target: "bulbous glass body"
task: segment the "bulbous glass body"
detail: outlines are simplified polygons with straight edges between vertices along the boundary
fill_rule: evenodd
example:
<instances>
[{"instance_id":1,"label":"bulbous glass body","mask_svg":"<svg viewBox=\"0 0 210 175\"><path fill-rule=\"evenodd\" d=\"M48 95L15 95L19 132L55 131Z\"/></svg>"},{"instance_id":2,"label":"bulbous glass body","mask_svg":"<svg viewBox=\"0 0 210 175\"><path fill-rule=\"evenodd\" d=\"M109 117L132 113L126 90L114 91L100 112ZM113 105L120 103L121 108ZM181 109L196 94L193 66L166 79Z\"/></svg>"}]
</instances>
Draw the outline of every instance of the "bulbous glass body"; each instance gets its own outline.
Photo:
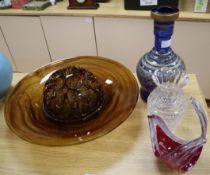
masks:
<instances>
[{"instance_id":1,"label":"bulbous glass body","mask_svg":"<svg viewBox=\"0 0 210 175\"><path fill-rule=\"evenodd\" d=\"M154 20L154 29L155 41L155 45L152 50L145 54L140 60L137 65L137 70L136 68L137 76L141 85L140 94L143 100L146 101L150 93L156 86L152 79L152 76L155 70L159 69L163 67L167 67L173 69L175 68L181 70L178 72L182 73L181 72L185 71L185 65L181 58L173 51L170 45L171 43L171 37L173 33L174 25L174 21L178 16L179 12L178 9L174 8L166 7L159 7L161 8L154 9L151 13L152 16Z\"/></svg>"}]
</instances>

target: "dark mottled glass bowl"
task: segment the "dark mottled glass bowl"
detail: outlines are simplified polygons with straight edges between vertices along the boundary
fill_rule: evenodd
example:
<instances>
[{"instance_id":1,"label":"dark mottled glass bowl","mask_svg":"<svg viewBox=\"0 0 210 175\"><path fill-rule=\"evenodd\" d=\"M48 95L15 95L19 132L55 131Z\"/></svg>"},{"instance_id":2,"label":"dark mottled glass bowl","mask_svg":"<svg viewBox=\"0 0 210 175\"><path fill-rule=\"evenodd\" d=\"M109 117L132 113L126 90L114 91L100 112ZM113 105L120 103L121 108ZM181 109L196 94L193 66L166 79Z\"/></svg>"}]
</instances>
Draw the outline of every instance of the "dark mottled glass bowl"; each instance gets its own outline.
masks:
<instances>
[{"instance_id":1,"label":"dark mottled glass bowl","mask_svg":"<svg viewBox=\"0 0 210 175\"><path fill-rule=\"evenodd\" d=\"M89 119L95 116L102 109L103 99L103 91L98 80L96 76L86 69L76 66L69 66L60 69L53 73L46 82L44 87L43 94L43 109L46 115L46 117L55 122L71 123L78 122L84 122Z\"/></svg>"},{"instance_id":2,"label":"dark mottled glass bowl","mask_svg":"<svg viewBox=\"0 0 210 175\"><path fill-rule=\"evenodd\" d=\"M136 105L139 94L139 90L137 82L133 74L123 65L113 60L100 57L93 57L83 56L59 61L45 66L25 76L12 90L5 103L5 119L9 128L17 135L23 139L32 143L44 145L69 145L89 141L104 135L116 128L129 117ZM70 123L55 123L48 120L43 110L43 89L46 82L52 74L54 72L64 67L74 65L82 67L93 73L97 78L102 88L104 93L103 106L100 112L92 119L84 122Z\"/></svg>"}]
</instances>

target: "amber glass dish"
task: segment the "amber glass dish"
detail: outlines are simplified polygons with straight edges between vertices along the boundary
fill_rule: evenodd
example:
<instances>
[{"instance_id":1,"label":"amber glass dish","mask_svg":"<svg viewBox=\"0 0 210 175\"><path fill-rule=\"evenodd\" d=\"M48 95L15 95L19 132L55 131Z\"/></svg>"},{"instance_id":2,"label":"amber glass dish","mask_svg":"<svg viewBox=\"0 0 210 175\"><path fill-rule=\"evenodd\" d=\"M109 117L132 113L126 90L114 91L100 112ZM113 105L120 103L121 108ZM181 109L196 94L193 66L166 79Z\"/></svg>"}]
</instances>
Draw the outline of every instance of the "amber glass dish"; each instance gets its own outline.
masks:
<instances>
[{"instance_id":1,"label":"amber glass dish","mask_svg":"<svg viewBox=\"0 0 210 175\"><path fill-rule=\"evenodd\" d=\"M134 76L126 67L112 60L100 57L95 57L83 56L59 61L43 67L25 76L14 88L7 99L5 105L5 118L8 126L14 133L23 139L32 143L44 145L68 145L85 142L104 135L114 129L127 119L132 112L137 102L139 94L138 85ZM92 119L85 122L70 124L60 124L49 121L43 111L43 88L46 81L53 72L66 66L70 66L73 65L80 66L90 71L95 75L96 75L104 91L104 102L102 110Z\"/></svg>"}]
</instances>

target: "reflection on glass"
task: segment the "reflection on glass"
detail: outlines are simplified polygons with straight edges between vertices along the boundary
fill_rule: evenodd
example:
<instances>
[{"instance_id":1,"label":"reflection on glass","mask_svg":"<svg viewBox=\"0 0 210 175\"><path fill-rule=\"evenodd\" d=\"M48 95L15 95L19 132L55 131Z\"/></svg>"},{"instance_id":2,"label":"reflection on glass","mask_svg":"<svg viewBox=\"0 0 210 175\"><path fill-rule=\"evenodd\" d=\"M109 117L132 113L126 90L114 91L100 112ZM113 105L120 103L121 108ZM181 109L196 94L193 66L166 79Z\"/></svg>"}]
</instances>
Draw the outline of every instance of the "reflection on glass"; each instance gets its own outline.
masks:
<instances>
[{"instance_id":1,"label":"reflection on glass","mask_svg":"<svg viewBox=\"0 0 210 175\"><path fill-rule=\"evenodd\" d=\"M108 79L104 82L109 85L113 83L112 80Z\"/></svg>"}]
</instances>

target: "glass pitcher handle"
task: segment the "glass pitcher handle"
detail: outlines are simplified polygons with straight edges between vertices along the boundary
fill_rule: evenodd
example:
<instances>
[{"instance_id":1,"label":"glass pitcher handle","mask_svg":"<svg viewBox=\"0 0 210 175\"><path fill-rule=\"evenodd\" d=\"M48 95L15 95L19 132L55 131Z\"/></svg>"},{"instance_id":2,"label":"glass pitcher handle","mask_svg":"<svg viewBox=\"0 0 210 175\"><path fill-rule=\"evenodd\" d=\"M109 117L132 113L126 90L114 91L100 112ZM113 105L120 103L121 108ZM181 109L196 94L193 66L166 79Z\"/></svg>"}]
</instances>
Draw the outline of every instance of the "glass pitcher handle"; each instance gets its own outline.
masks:
<instances>
[{"instance_id":1,"label":"glass pitcher handle","mask_svg":"<svg viewBox=\"0 0 210 175\"><path fill-rule=\"evenodd\" d=\"M202 138L206 138L207 126L207 122L206 115L203 109L200 104L195 98L191 97L190 99L191 103L193 106L199 118L201 126L201 136Z\"/></svg>"}]
</instances>

